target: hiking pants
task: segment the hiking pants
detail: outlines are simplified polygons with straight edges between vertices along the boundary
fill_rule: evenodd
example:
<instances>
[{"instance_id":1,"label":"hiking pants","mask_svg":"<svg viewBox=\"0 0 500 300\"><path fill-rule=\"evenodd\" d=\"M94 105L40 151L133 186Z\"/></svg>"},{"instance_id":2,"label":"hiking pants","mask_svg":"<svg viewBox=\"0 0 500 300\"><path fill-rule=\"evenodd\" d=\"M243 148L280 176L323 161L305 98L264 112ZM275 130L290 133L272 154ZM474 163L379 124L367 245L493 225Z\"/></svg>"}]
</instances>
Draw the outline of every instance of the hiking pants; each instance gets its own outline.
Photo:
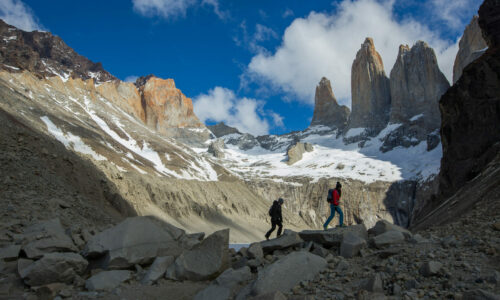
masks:
<instances>
[{"instance_id":1,"label":"hiking pants","mask_svg":"<svg viewBox=\"0 0 500 300\"><path fill-rule=\"evenodd\" d=\"M334 204L330 204L330 207L331 213L329 217L326 221L324 225L324 227L327 227L328 225L332 220L334 218L335 212L336 210L339 214L339 225L342 226L343 224L343 213L340 207L341 206L335 206Z\"/></svg>"},{"instance_id":2,"label":"hiking pants","mask_svg":"<svg viewBox=\"0 0 500 300\"><path fill-rule=\"evenodd\" d=\"M276 228L276 226L278 226L277 237L279 237L281 235L283 226L282 225L282 221L280 220L275 220L271 219L272 226L270 230L265 234L266 238L269 238L272 233Z\"/></svg>"}]
</instances>

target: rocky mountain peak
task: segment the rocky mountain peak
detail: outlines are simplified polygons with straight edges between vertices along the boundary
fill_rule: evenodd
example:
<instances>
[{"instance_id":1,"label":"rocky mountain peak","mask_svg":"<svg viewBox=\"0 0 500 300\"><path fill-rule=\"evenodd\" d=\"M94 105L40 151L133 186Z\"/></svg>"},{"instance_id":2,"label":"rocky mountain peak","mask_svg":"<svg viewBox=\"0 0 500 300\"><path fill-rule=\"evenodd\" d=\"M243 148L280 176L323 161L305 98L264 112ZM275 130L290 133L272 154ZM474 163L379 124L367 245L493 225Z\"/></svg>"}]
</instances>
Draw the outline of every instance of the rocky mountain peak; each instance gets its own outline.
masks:
<instances>
[{"instance_id":1,"label":"rocky mountain peak","mask_svg":"<svg viewBox=\"0 0 500 300\"><path fill-rule=\"evenodd\" d=\"M312 121L310 126L321 125L338 128L344 128L347 123L350 111L348 107L339 105L332 90L330 81L326 78L324 76L316 87L314 112Z\"/></svg>"},{"instance_id":2,"label":"rocky mountain peak","mask_svg":"<svg viewBox=\"0 0 500 300\"><path fill-rule=\"evenodd\" d=\"M0 68L12 72L27 70L41 77L59 76L64 80L71 78L80 78L84 80L92 78L98 83L113 80L117 79L108 72L104 70L101 63L95 63L77 53L70 47L59 37L47 32L34 31L30 32L23 31L0 20Z\"/></svg>"},{"instance_id":3,"label":"rocky mountain peak","mask_svg":"<svg viewBox=\"0 0 500 300\"><path fill-rule=\"evenodd\" d=\"M232 134L241 134L237 128L231 127L227 125L223 122L219 122L218 124L206 126L217 138L227 135Z\"/></svg>"},{"instance_id":4,"label":"rocky mountain peak","mask_svg":"<svg viewBox=\"0 0 500 300\"><path fill-rule=\"evenodd\" d=\"M388 118L388 114L391 100L390 95L389 79L386 76L381 56L376 50L372 38L366 38L357 54L352 66L351 77L352 105L352 111L349 123L349 128L367 128L370 134L375 134L387 124Z\"/></svg>"},{"instance_id":5,"label":"rocky mountain peak","mask_svg":"<svg viewBox=\"0 0 500 300\"><path fill-rule=\"evenodd\" d=\"M483 52L482 50L488 47L482 35L481 29L478 22L478 16L474 16L469 24L465 29L464 33L459 43L459 49L454 63L453 72L453 84L459 79L462 74L463 69L469 64L480 56Z\"/></svg>"},{"instance_id":6,"label":"rocky mountain peak","mask_svg":"<svg viewBox=\"0 0 500 300\"><path fill-rule=\"evenodd\" d=\"M498 17L500 14L500 3L495 0L485 0L479 9L479 17L478 22L482 32L482 35L488 46L492 48L500 46L500 18Z\"/></svg>"},{"instance_id":7,"label":"rocky mountain peak","mask_svg":"<svg viewBox=\"0 0 500 300\"><path fill-rule=\"evenodd\" d=\"M399 49L399 53L394 66L391 71L390 76L391 109L390 118L390 123L406 123L416 117L421 116L428 131L432 131L438 128L440 124L440 119L438 103L440 97L449 88L449 84L443 73L439 69L436 56L433 49L426 43L422 41L418 41L410 48L406 45L401 45Z\"/></svg>"}]
</instances>

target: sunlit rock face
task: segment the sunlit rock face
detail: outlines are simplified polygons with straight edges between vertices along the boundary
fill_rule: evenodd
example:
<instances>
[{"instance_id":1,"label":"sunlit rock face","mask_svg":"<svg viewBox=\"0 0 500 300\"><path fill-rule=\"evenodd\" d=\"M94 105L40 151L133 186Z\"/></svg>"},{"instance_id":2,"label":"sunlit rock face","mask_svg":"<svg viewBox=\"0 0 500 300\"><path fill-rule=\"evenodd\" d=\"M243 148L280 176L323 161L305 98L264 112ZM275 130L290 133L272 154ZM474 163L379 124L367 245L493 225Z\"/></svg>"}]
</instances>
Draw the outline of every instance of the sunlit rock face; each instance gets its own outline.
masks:
<instances>
[{"instance_id":1,"label":"sunlit rock face","mask_svg":"<svg viewBox=\"0 0 500 300\"><path fill-rule=\"evenodd\" d=\"M439 69L435 53L424 41L418 41L411 49L406 45L401 45L396 62L390 74L391 109L390 118L390 123L402 123L407 122L414 117L421 115L427 129L432 130L439 128L440 122L440 117L438 103L439 99L446 91L450 86L445 76Z\"/></svg>"},{"instance_id":2,"label":"sunlit rock face","mask_svg":"<svg viewBox=\"0 0 500 300\"><path fill-rule=\"evenodd\" d=\"M488 47L482 35L481 29L478 22L478 16L474 16L469 24L466 28L462 37L459 43L459 49L454 63L453 72L453 84L459 79L462 74L464 68L484 53L484 49Z\"/></svg>"},{"instance_id":3,"label":"sunlit rock face","mask_svg":"<svg viewBox=\"0 0 500 300\"><path fill-rule=\"evenodd\" d=\"M344 128L347 124L350 111L348 107L343 105L339 105L332 90L331 83L327 78L323 77L316 87L315 98L315 104L313 117L310 126L322 125L340 129Z\"/></svg>"},{"instance_id":4,"label":"sunlit rock face","mask_svg":"<svg viewBox=\"0 0 500 300\"><path fill-rule=\"evenodd\" d=\"M380 55L376 50L372 39L367 37L357 54L352 66L351 77L352 105L352 111L349 123L349 128L367 128L371 135L378 133L387 124L391 100L389 80L385 73L382 59Z\"/></svg>"}]
</instances>

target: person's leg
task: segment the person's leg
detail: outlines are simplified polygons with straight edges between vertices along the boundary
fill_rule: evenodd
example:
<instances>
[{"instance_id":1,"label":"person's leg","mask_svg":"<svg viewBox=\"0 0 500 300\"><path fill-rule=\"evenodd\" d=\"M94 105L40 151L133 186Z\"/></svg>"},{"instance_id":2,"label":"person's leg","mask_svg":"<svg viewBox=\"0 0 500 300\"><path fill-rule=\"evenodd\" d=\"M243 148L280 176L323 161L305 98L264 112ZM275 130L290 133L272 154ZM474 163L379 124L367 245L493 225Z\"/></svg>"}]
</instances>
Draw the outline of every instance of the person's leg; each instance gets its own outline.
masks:
<instances>
[{"instance_id":1,"label":"person's leg","mask_svg":"<svg viewBox=\"0 0 500 300\"><path fill-rule=\"evenodd\" d=\"M272 219L271 221L272 225L271 229L267 232L265 236L267 238L265 239L269 239L270 236L275 229L276 228L276 224Z\"/></svg>"},{"instance_id":2,"label":"person's leg","mask_svg":"<svg viewBox=\"0 0 500 300\"><path fill-rule=\"evenodd\" d=\"M341 206L336 206L335 208L336 210L339 214L339 225L342 226L343 226L343 213L340 207Z\"/></svg>"},{"instance_id":3,"label":"person's leg","mask_svg":"<svg viewBox=\"0 0 500 300\"><path fill-rule=\"evenodd\" d=\"M324 225L323 226L325 230L328 226L328 225L334 217L335 213L334 205L332 204L330 204L330 209L331 213L329 217L326 221Z\"/></svg>"},{"instance_id":4,"label":"person's leg","mask_svg":"<svg viewBox=\"0 0 500 300\"><path fill-rule=\"evenodd\" d=\"M282 222L278 222L277 224L278 226L277 237L280 237L282 232L282 228L283 228Z\"/></svg>"}]
</instances>

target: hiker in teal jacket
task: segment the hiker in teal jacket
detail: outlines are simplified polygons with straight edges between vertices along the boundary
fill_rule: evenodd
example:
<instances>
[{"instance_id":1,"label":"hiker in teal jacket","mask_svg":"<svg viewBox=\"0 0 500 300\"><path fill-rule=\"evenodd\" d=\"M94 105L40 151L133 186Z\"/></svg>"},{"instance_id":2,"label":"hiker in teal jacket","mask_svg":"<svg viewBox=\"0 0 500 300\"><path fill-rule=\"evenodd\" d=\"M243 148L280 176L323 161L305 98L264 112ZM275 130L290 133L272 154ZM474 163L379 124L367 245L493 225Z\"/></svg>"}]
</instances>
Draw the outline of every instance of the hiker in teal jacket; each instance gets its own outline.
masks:
<instances>
[{"instance_id":1,"label":"hiker in teal jacket","mask_svg":"<svg viewBox=\"0 0 500 300\"><path fill-rule=\"evenodd\" d=\"M324 230L327 230L328 225L334 217L336 210L339 214L339 227L344 227L343 220L343 213L340 207L339 203L341 195L341 190L342 186L338 181L335 189L329 191L328 200L329 204L330 202L330 207L331 213L329 217L323 226Z\"/></svg>"}]
</instances>

